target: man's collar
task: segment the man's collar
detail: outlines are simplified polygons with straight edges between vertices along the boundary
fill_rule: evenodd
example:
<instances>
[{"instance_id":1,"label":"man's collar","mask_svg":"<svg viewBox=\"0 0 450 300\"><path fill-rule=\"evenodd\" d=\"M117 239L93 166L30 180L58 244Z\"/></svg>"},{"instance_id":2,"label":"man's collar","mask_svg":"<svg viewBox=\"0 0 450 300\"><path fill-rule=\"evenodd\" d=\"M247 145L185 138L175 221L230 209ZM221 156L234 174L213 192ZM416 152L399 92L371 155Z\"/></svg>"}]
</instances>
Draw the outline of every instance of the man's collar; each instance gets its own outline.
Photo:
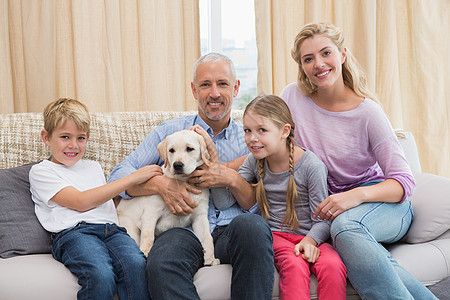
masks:
<instances>
[{"instance_id":1,"label":"man's collar","mask_svg":"<svg viewBox=\"0 0 450 300\"><path fill-rule=\"evenodd\" d=\"M194 124L198 124L199 125L208 132L208 133L212 138L214 135L214 133L211 127L203 120L199 114L197 114ZM231 120L231 116L228 123L228 126L226 127L218 134L216 135L218 136L223 134L226 140L230 138L231 130L228 130L230 127L232 121Z\"/></svg>"}]
</instances>

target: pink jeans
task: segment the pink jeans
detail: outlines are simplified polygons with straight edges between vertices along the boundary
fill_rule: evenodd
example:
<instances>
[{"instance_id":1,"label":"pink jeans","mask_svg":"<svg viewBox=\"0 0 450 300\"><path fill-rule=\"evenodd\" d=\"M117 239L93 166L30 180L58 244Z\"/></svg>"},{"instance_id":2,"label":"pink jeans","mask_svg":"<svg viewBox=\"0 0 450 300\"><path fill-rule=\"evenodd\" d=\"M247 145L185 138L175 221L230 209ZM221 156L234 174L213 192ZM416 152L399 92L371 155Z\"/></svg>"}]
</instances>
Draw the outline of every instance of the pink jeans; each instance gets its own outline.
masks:
<instances>
[{"instance_id":1,"label":"pink jeans","mask_svg":"<svg viewBox=\"0 0 450 300\"><path fill-rule=\"evenodd\" d=\"M273 232L273 246L275 257L275 265L280 275L279 285L280 285L280 300L297 299L310 299L310 270L317 276L318 282L317 292L319 300L333 300L346 299L346 268L338 254L330 244L324 243L319 246L320 251L320 255L317 261L311 264L302 258L301 255L297 256L294 253L294 246L301 241L304 237L293 234L281 232Z\"/></svg>"}]
</instances>

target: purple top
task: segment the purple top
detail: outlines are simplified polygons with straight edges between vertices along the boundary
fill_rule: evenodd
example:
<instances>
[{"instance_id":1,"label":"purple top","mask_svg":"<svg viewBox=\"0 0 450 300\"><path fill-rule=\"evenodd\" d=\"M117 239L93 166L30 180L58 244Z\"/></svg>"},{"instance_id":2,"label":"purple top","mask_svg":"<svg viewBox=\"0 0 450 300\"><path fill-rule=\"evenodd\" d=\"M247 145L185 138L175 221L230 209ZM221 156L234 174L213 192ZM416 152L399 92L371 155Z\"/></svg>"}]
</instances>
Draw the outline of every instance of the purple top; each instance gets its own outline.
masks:
<instances>
[{"instance_id":1,"label":"purple top","mask_svg":"<svg viewBox=\"0 0 450 300\"><path fill-rule=\"evenodd\" d=\"M399 203L403 202L411 196L415 187L415 181L400 144L387 117L380 106L372 100L367 98L356 109L340 112L331 112L323 109L314 103L310 97L306 96L301 92L296 83L291 83L281 92L280 97L289 105L295 124L295 143L312 151L324 162L328 169L328 188L331 194L342 192L356 187L367 181L375 180L394 179L400 183L404 190L404 197Z\"/></svg>"}]
</instances>

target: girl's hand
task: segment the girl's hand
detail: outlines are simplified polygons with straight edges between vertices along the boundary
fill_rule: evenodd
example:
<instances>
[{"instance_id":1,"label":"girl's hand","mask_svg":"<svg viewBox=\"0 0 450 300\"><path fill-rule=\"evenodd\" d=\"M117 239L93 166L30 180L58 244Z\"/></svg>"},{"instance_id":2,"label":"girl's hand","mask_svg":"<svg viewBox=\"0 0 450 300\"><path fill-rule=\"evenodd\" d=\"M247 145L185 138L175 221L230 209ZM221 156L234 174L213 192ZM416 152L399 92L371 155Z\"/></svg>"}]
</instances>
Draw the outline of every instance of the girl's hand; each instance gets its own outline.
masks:
<instances>
[{"instance_id":1,"label":"girl's hand","mask_svg":"<svg viewBox=\"0 0 450 300\"><path fill-rule=\"evenodd\" d=\"M163 175L163 172L161 167L157 165L147 165L137 170L133 173L132 174L134 182L135 185L143 183L147 181L155 176Z\"/></svg>"},{"instance_id":2,"label":"girl's hand","mask_svg":"<svg viewBox=\"0 0 450 300\"><path fill-rule=\"evenodd\" d=\"M302 258L309 262L310 263L315 263L319 257L320 253L320 249L316 246L317 244L315 240L308 236L305 236L299 243L295 245L294 250L295 255L299 255L302 254Z\"/></svg>"},{"instance_id":3,"label":"girl's hand","mask_svg":"<svg viewBox=\"0 0 450 300\"><path fill-rule=\"evenodd\" d=\"M357 206L363 202L362 200L364 197L360 192L360 188L356 188L342 193L331 195L319 204L313 216L316 219L318 215L323 220L327 220L331 221L335 219L339 215L349 209Z\"/></svg>"}]
</instances>

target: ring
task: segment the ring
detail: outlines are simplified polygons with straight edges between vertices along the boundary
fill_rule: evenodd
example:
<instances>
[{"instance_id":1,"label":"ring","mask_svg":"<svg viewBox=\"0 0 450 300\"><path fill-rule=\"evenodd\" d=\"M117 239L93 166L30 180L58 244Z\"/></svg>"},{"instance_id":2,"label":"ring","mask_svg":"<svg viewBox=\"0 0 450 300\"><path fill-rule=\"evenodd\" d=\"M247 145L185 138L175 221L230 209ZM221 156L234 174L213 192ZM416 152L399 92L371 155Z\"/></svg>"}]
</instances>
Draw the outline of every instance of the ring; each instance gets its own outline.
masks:
<instances>
[{"instance_id":1,"label":"ring","mask_svg":"<svg viewBox=\"0 0 450 300\"><path fill-rule=\"evenodd\" d=\"M198 177L197 178L198 183L202 183L201 182L200 176Z\"/></svg>"},{"instance_id":2,"label":"ring","mask_svg":"<svg viewBox=\"0 0 450 300\"><path fill-rule=\"evenodd\" d=\"M332 217L333 215L333 214L329 209L328 212Z\"/></svg>"}]
</instances>

